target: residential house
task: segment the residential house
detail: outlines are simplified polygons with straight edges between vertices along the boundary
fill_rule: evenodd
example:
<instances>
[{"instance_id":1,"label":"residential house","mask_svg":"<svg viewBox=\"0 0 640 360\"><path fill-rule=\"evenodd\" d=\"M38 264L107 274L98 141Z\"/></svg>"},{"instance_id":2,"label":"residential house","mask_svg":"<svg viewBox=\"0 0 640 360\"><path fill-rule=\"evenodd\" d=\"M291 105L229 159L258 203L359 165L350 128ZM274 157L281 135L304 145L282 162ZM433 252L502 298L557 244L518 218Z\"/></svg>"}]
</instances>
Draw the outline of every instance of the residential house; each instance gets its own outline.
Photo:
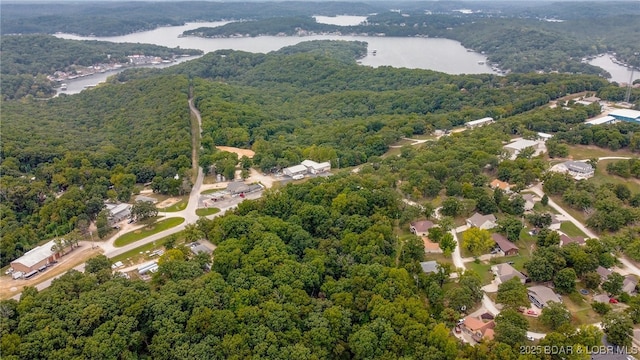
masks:
<instances>
[{"instance_id":1,"label":"residential house","mask_svg":"<svg viewBox=\"0 0 640 360\"><path fill-rule=\"evenodd\" d=\"M424 248L425 253L441 253L443 252L439 244L431 241L428 237L424 236L422 236L422 237Z\"/></svg>"},{"instance_id":2,"label":"residential house","mask_svg":"<svg viewBox=\"0 0 640 360\"><path fill-rule=\"evenodd\" d=\"M610 298L607 294L603 293L603 294L594 295L592 298L592 301L595 302L605 303L609 303Z\"/></svg>"},{"instance_id":3,"label":"residential house","mask_svg":"<svg viewBox=\"0 0 640 360\"><path fill-rule=\"evenodd\" d=\"M579 245L585 245L586 243L585 239L582 237L576 236L578 237L570 237L564 234L560 234L560 246L564 246L571 243L576 243Z\"/></svg>"},{"instance_id":4,"label":"residential house","mask_svg":"<svg viewBox=\"0 0 640 360\"><path fill-rule=\"evenodd\" d=\"M495 242L499 250L502 254L506 256L513 255L518 255L519 249L514 243L510 241L502 235L497 233L494 233L490 235Z\"/></svg>"},{"instance_id":5,"label":"residential house","mask_svg":"<svg viewBox=\"0 0 640 360\"><path fill-rule=\"evenodd\" d=\"M460 327L462 331L472 337L476 342L480 342L484 339L488 340L492 340L494 335L495 322L493 320L485 321L481 319L469 316L466 316L464 320Z\"/></svg>"},{"instance_id":6,"label":"residential house","mask_svg":"<svg viewBox=\"0 0 640 360\"><path fill-rule=\"evenodd\" d=\"M533 210L536 200L536 199L535 195L527 193L528 194L523 194L522 197L525 201L524 208L525 211L529 211Z\"/></svg>"},{"instance_id":7,"label":"residential house","mask_svg":"<svg viewBox=\"0 0 640 360\"><path fill-rule=\"evenodd\" d=\"M466 218L466 222L469 227L476 227L482 229L491 229L497 226L496 221L496 217L492 214L486 215L482 215L476 212L474 215L467 219Z\"/></svg>"},{"instance_id":8,"label":"residential house","mask_svg":"<svg viewBox=\"0 0 640 360\"><path fill-rule=\"evenodd\" d=\"M586 162L576 161L568 161L561 164L560 169L569 174L575 179L577 180L590 178L594 176L595 170L590 164Z\"/></svg>"},{"instance_id":9,"label":"residential house","mask_svg":"<svg viewBox=\"0 0 640 360\"><path fill-rule=\"evenodd\" d=\"M424 273L428 274L432 273L436 273L438 270L438 263L435 261L428 261L424 262L420 262L421 267Z\"/></svg>"},{"instance_id":10,"label":"residential house","mask_svg":"<svg viewBox=\"0 0 640 360\"><path fill-rule=\"evenodd\" d=\"M637 293L636 289L638 284L638 281L636 277L632 275L626 275L624 279L622 289L622 291L630 295L631 296L635 295Z\"/></svg>"},{"instance_id":11,"label":"residential house","mask_svg":"<svg viewBox=\"0 0 640 360\"><path fill-rule=\"evenodd\" d=\"M559 231L562 223L562 219L559 215L553 214L551 214L552 218L552 221L550 225L549 224L549 229L552 230Z\"/></svg>"},{"instance_id":12,"label":"residential house","mask_svg":"<svg viewBox=\"0 0 640 360\"><path fill-rule=\"evenodd\" d=\"M531 302L536 306L541 309L545 307L549 302L562 302L561 298L550 288L545 286L540 285L538 286L534 286L527 288L528 292L528 296Z\"/></svg>"},{"instance_id":13,"label":"residential house","mask_svg":"<svg viewBox=\"0 0 640 360\"><path fill-rule=\"evenodd\" d=\"M419 236L423 236L427 235L429 230L433 227L434 227L434 223L428 220L423 220L421 221L417 221L410 223L410 231L416 235Z\"/></svg>"},{"instance_id":14,"label":"residential house","mask_svg":"<svg viewBox=\"0 0 640 360\"><path fill-rule=\"evenodd\" d=\"M519 278L523 285L527 280L527 276L526 276L514 268L510 265L506 263L501 263L503 264L498 264L491 267L492 272L495 274L497 279L499 283L503 283L510 280L515 277Z\"/></svg>"},{"instance_id":15,"label":"residential house","mask_svg":"<svg viewBox=\"0 0 640 360\"><path fill-rule=\"evenodd\" d=\"M613 272L601 266L598 266L597 270L596 268L596 274L597 272L599 276L600 274L601 281L606 281L608 277L608 276Z\"/></svg>"},{"instance_id":16,"label":"residential house","mask_svg":"<svg viewBox=\"0 0 640 360\"><path fill-rule=\"evenodd\" d=\"M499 188L500 189L507 193L510 193L511 191L510 187L511 185L509 183L502 181L498 179L494 179L490 184L490 187L493 189Z\"/></svg>"}]
</instances>

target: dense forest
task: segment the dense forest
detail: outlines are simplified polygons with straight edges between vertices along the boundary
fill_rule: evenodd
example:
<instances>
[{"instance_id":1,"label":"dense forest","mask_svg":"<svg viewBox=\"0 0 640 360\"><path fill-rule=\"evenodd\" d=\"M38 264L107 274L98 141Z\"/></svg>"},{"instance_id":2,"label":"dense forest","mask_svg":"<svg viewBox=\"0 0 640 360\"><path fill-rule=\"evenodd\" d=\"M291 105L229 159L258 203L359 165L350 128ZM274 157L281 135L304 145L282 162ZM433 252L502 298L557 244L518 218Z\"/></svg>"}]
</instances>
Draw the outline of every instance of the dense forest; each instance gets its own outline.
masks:
<instances>
[{"instance_id":1,"label":"dense forest","mask_svg":"<svg viewBox=\"0 0 640 360\"><path fill-rule=\"evenodd\" d=\"M3 215L2 258L3 264L20 255L41 240L85 226L100 214L103 199L127 201L137 184L150 183L162 193L179 194L187 192L191 184L172 178L178 173L183 179L191 167L188 111L186 99L190 80L203 120L202 148L200 162L205 168L223 158L216 154L215 146L224 145L251 148L256 152L252 165L264 171L276 171L309 158L318 161L329 161L338 168L363 164L384 155L391 144L406 136L429 134L437 129L445 130L484 116L491 116L499 120L492 133L482 136L507 141L511 135L534 136L538 130L558 134L558 153L575 140L576 124L598 113L599 107L569 104L563 109L537 108L568 93L586 91L605 93L611 86L603 79L591 76L515 74L504 77L488 75L449 75L431 71L357 66L355 60L364 48L364 43L314 42L267 54L221 51L167 69L123 72L98 88L72 96L64 96L48 101L3 101L2 184ZM497 143L490 147L483 144L458 146L468 153L453 155L455 159L468 158L473 164L444 159L441 164L448 168L446 174L415 175L403 191L410 197L416 192L425 196L445 187L449 179L460 178L463 172L479 176L486 164L497 164L501 150ZM637 124L608 128L607 141L596 140L598 146L638 150ZM521 163L518 171L503 174L504 179L524 186L539 177L539 170L525 169ZM486 177L464 180L481 186ZM480 193L470 196L478 201ZM485 150L476 154L474 147ZM640 98L636 90L633 101Z\"/></svg>"},{"instance_id":2,"label":"dense forest","mask_svg":"<svg viewBox=\"0 0 640 360\"><path fill-rule=\"evenodd\" d=\"M454 287L447 267L441 267L436 274L424 275L418 263L423 254L421 241L398 242L393 230L395 217L401 203L390 182L377 175L353 175L341 174L328 179L315 179L301 185L291 185L269 192L260 200L242 203L235 213L197 223L206 238L218 245L211 272L205 274L204 265L212 260L205 255L191 256L185 247L170 248L159 260L159 269L151 281L129 280L111 274L110 261L101 257L89 260L85 274L72 271L55 281L49 289L39 293L33 288L26 288L19 301L0 301L2 352L5 359L81 358L228 359L258 358L271 359L516 359L520 345L525 343L526 320L514 310L506 310L496 319L495 340L473 347L462 344L449 333L460 315L458 308L478 304L481 284L478 274L471 271L462 272ZM596 327L563 328L549 334L555 344L590 347L599 345L602 334Z\"/></svg>"},{"instance_id":3,"label":"dense forest","mask_svg":"<svg viewBox=\"0 0 640 360\"><path fill-rule=\"evenodd\" d=\"M104 200L127 201L140 185L146 183L159 192L176 195L190 191L191 127L187 100L191 94L203 117L200 166L233 161L232 172L239 159L214 149L217 144L254 149L256 157L240 161L265 171L276 171L304 160L331 161L336 174L267 190L259 200L242 202L238 208L212 220L200 219L195 228L217 247L214 258L192 254L181 244L168 246L150 283L112 274L110 261L102 256L88 261L85 274L71 270L42 292L26 287L19 300L0 301L0 351L3 359L136 358L293 359L531 359L547 357L521 354L529 324L509 303L496 319L495 338L473 347L462 344L450 334L465 309L475 308L482 299L480 274L467 270L450 279L451 267L441 264L433 274L424 274L418 262L425 258L421 239L403 234L412 220L431 217L437 205L450 227L475 212L499 215L499 231L510 237L522 230L524 203L522 196L509 197L486 186L496 177L520 189L544 179L544 190L585 215L589 226L604 235L602 240L560 249L549 231L537 237L537 249L524 267L535 281L553 281L558 291L573 291L578 278L586 282L598 266L612 266L611 252L621 251L640 259L637 222L640 217L640 195L626 186L575 181L563 175L546 175L548 160L526 152L511 160L502 146L513 137L535 138L538 131L550 132L549 157L566 158L569 145L582 144L640 153L640 125L630 123L588 128L579 124L601 111L598 104L586 106L560 98L581 92L615 100L621 89L598 76L561 74L449 75L432 71L358 66L356 60L367 50L364 43L326 41L304 43L264 55L224 49L167 69L140 69L122 72L97 88L44 101L26 97L19 100L2 99L2 141L0 149L0 250L2 266L52 236L83 230L104 216ZM554 322L540 346L600 346L603 334L596 326L575 326L567 320ZM431 139L421 146L404 146L390 156L389 147L408 135L426 136L486 116L497 119L494 125ZM640 323L640 297L627 298L628 308L623 318L607 317L602 323ZM606 167L620 176L638 174L636 161ZM534 214L527 222L545 223L544 214ZM630 101L640 103L640 89L633 90ZM423 208L407 205L402 199L417 201Z\"/></svg>"},{"instance_id":4,"label":"dense forest","mask_svg":"<svg viewBox=\"0 0 640 360\"><path fill-rule=\"evenodd\" d=\"M0 170L2 174L0 192L2 219L0 249L3 265L30 249L42 239L65 234L77 227L84 228L99 215L104 206L104 199L128 201L137 183L156 181L172 182L167 192L177 194L188 190L188 185L174 179L176 173L189 180L191 164L190 117L187 103L188 79L178 76L159 76L116 86L104 86L72 96L63 96L47 101L18 102L14 101L2 101L2 141Z\"/></svg>"}]
</instances>

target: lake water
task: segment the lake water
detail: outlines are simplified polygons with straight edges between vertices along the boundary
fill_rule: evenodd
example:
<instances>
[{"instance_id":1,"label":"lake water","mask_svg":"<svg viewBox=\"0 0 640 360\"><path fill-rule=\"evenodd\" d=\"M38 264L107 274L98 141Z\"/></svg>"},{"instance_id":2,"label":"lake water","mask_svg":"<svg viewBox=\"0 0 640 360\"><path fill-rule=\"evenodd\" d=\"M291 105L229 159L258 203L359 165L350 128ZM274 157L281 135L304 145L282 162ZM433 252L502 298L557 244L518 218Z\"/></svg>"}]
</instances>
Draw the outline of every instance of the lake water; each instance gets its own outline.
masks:
<instances>
[{"instance_id":1,"label":"lake water","mask_svg":"<svg viewBox=\"0 0 640 360\"><path fill-rule=\"evenodd\" d=\"M632 70L631 69L614 63L611 59L609 55L606 54L601 56L597 57L589 62L589 64L600 67L608 71L612 76L610 80L620 83L628 83L631 78L632 74ZM640 71L633 71L633 80L640 79Z\"/></svg>"},{"instance_id":2,"label":"lake water","mask_svg":"<svg viewBox=\"0 0 640 360\"><path fill-rule=\"evenodd\" d=\"M216 38L178 37L183 31L203 27L214 27L223 25L228 22L206 22L202 23L188 23L182 26L172 27L164 27L149 31L113 37L83 37L67 34L55 34L61 38L79 40L100 40L120 43L124 42L133 43L146 43L172 47L198 49L208 52L224 49L230 49L258 53L267 53L273 51L305 41L326 40L367 41L369 52L367 56L361 60L361 64L375 67L380 66L386 66L427 69L453 74L461 74L496 73L486 63L486 56L473 52L469 52L458 42L453 40L436 38L378 37L323 35L296 37L274 36L266 36L250 38ZM366 17L346 16L337 17L319 17L322 22L338 22L344 25L362 22Z\"/></svg>"},{"instance_id":3,"label":"lake water","mask_svg":"<svg viewBox=\"0 0 640 360\"><path fill-rule=\"evenodd\" d=\"M224 25L229 22L201 22L199 23L188 23L182 26L158 28L154 30L113 37L84 37L68 34L55 34L61 38L79 40L99 40L115 42L146 43L164 46L198 49L208 52L224 49L230 49L258 53L267 53L305 41L326 40L367 41L369 54L359 62L362 64L374 67L382 66L427 69L453 74L497 73L486 63L486 56L466 50L458 41L437 38L391 37L376 37L321 35L300 37L291 37L267 36L251 38L216 38L178 37L183 31L203 27L215 27ZM631 70L612 62L607 55L594 59L589 63L601 67L611 73L613 82L628 82L631 74ZM338 16L334 17L316 16L318 22L342 25L354 25L366 20L364 16ZM640 78L640 72L636 72L634 78Z\"/></svg>"}]
</instances>

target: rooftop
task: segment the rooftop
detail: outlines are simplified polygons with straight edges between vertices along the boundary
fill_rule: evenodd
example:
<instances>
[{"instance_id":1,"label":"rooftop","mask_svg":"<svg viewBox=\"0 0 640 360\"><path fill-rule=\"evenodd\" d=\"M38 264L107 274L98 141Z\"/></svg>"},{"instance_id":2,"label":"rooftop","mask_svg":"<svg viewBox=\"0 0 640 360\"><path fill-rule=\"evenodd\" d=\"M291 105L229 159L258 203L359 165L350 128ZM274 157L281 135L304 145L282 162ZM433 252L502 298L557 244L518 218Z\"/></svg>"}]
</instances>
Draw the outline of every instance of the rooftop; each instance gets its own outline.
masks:
<instances>
[{"instance_id":1,"label":"rooftop","mask_svg":"<svg viewBox=\"0 0 640 360\"><path fill-rule=\"evenodd\" d=\"M501 234L493 233L491 236L501 250L506 253L507 252L511 250L517 250L519 249L514 243L510 241L502 235Z\"/></svg>"},{"instance_id":2,"label":"rooftop","mask_svg":"<svg viewBox=\"0 0 640 360\"><path fill-rule=\"evenodd\" d=\"M564 163L565 167L571 171L582 172L589 172L594 171L593 167L588 163L579 161L568 161Z\"/></svg>"},{"instance_id":3,"label":"rooftop","mask_svg":"<svg viewBox=\"0 0 640 360\"><path fill-rule=\"evenodd\" d=\"M559 302L560 299L551 288L544 286L532 286L527 289L529 293L533 295L544 305L551 301Z\"/></svg>"},{"instance_id":4,"label":"rooftop","mask_svg":"<svg viewBox=\"0 0 640 360\"><path fill-rule=\"evenodd\" d=\"M537 146L538 142L531 140L523 139L519 139L503 147L512 149L517 150L522 150L526 148L531 147Z\"/></svg>"},{"instance_id":5,"label":"rooftop","mask_svg":"<svg viewBox=\"0 0 640 360\"><path fill-rule=\"evenodd\" d=\"M424 220L420 221L412 222L410 225L411 228L415 229L416 233L422 233L426 232L434 226L434 223L428 220Z\"/></svg>"},{"instance_id":6,"label":"rooftop","mask_svg":"<svg viewBox=\"0 0 640 360\"><path fill-rule=\"evenodd\" d=\"M639 119L640 121L640 111L636 110L626 109L617 109L609 113L610 116L617 117L621 117L633 119Z\"/></svg>"},{"instance_id":7,"label":"rooftop","mask_svg":"<svg viewBox=\"0 0 640 360\"><path fill-rule=\"evenodd\" d=\"M488 221L492 222L496 222L496 217L492 214L487 215L483 215L476 212L474 215L467 219L467 221L471 223L474 226L478 227Z\"/></svg>"},{"instance_id":8,"label":"rooftop","mask_svg":"<svg viewBox=\"0 0 640 360\"><path fill-rule=\"evenodd\" d=\"M31 267L55 254L55 252L51 250L55 244L54 239L45 244L37 247L29 251L19 258L13 261L21 264L27 267Z\"/></svg>"},{"instance_id":9,"label":"rooftop","mask_svg":"<svg viewBox=\"0 0 640 360\"><path fill-rule=\"evenodd\" d=\"M423 272L428 273L433 273L437 272L437 269L438 265L436 261L428 261L426 262L421 262L420 264L422 268Z\"/></svg>"}]
</instances>

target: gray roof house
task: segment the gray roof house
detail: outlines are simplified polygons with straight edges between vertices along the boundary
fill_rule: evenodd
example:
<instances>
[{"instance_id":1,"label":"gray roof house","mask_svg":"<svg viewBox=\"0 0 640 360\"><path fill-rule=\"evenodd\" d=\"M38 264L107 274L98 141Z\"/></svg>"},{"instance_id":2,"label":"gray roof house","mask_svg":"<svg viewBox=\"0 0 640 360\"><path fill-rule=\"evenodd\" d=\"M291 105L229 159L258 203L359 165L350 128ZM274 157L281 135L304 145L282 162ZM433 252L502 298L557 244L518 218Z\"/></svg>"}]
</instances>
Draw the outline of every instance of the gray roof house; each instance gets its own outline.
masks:
<instances>
[{"instance_id":1,"label":"gray roof house","mask_svg":"<svg viewBox=\"0 0 640 360\"><path fill-rule=\"evenodd\" d=\"M624 279L623 284L622 291L632 296L636 294L636 288L638 284L638 281L636 277L632 275L626 275Z\"/></svg>"},{"instance_id":2,"label":"gray roof house","mask_svg":"<svg viewBox=\"0 0 640 360\"><path fill-rule=\"evenodd\" d=\"M538 285L540 286L533 286L528 288L528 296L531 302L539 308L541 309L545 306L550 302L562 302L561 298L549 287Z\"/></svg>"},{"instance_id":3,"label":"gray roof house","mask_svg":"<svg viewBox=\"0 0 640 360\"><path fill-rule=\"evenodd\" d=\"M425 262L421 262L420 264L424 273L428 274L431 273L436 273L438 270L438 263L435 261L429 261Z\"/></svg>"},{"instance_id":4,"label":"gray roof house","mask_svg":"<svg viewBox=\"0 0 640 360\"><path fill-rule=\"evenodd\" d=\"M486 215L482 215L476 212L476 213L465 221L469 227L476 227L482 229L489 229L493 228L497 226L496 221L496 217L492 214Z\"/></svg>"},{"instance_id":5,"label":"gray roof house","mask_svg":"<svg viewBox=\"0 0 640 360\"><path fill-rule=\"evenodd\" d=\"M563 164L566 169L568 173L576 179L584 179L592 177L594 174L594 168L590 164L586 162L576 161L568 161Z\"/></svg>"},{"instance_id":6,"label":"gray roof house","mask_svg":"<svg viewBox=\"0 0 640 360\"><path fill-rule=\"evenodd\" d=\"M513 278L516 277L520 279L521 283L525 284L527 277L507 263L501 263L503 264L498 264L491 267L492 272L494 273L501 283L508 281Z\"/></svg>"}]
</instances>

